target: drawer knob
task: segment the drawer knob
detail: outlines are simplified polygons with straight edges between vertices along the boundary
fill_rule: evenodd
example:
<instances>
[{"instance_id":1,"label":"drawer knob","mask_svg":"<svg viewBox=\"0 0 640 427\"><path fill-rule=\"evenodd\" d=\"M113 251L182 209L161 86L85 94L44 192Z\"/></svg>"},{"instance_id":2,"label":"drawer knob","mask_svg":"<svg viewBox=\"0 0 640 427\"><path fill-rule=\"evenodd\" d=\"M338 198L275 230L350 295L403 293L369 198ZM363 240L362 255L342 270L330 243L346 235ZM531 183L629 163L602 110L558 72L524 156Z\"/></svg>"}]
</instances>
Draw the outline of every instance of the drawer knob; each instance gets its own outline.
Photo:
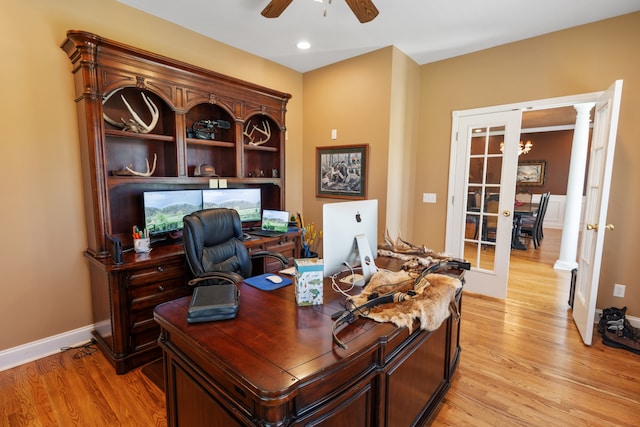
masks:
<instances>
[{"instance_id":1,"label":"drawer knob","mask_svg":"<svg viewBox=\"0 0 640 427\"><path fill-rule=\"evenodd\" d=\"M159 287L158 285L158 290L159 292L163 292L165 290L165 286L161 285Z\"/></svg>"},{"instance_id":2,"label":"drawer knob","mask_svg":"<svg viewBox=\"0 0 640 427\"><path fill-rule=\"evenodd\" d=\"M158 272L163 272L164 270L163 266L158 266L157 269Z\"/></svg>"}]
</instances>

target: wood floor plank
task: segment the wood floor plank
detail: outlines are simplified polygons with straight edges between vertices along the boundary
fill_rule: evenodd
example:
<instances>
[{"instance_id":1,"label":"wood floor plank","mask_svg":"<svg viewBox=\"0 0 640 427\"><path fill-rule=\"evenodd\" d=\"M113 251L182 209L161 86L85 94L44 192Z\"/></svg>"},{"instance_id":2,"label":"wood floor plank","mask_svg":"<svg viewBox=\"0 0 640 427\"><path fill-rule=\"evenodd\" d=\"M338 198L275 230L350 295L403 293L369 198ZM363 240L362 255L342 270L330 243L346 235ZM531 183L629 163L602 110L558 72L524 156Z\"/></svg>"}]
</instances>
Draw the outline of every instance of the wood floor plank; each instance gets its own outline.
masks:
<instances>
[{"instance_id":1,"label":"wood floor plank","mask_svg":"<svg viewBox=\"0 0 640 427\"><path fill-rule=\"evenodd\" d=\"M431 424L435 426L470 426L479 427L510 426L599 426L631 427L640 425L640 356L627 351L604 346L596 330L592 347L584 346L572 320L568 300L570 273L552 269L559 252L560 236L558 230L545 230L545 238L540 248L512 252L507 299L499 300L466 293L463 299L460 337L462 348L459 365L451 387ZM13 427L68 426L166 426L164 393L143 374L139 368L119 377L100 352L77 359L72 350L29 363L0 373L0 425Z\"/></svg>"}]
</instances>

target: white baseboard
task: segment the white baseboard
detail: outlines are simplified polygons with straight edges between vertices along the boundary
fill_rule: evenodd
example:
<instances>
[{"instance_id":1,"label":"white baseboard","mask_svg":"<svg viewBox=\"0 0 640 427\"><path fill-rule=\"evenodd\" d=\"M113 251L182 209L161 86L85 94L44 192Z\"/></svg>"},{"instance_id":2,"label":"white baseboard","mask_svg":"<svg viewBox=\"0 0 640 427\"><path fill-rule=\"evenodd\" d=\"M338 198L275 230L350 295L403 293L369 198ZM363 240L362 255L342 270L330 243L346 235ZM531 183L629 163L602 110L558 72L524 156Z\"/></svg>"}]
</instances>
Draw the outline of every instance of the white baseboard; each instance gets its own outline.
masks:
<instances>
[{"instance_id":1,"label":"white baseboard","mask_svg":"<svg viewBox=\"0 0 640 427\"><path fill-rule=\"evenodd\" d=\"M0 351L0 372L22 364L30 362L59 352L64 347L71 347L88 342L92 337L91 332L94 328L94 325L90 325L73 330L15 347Z\"/></svg>"},{"instance_id":2,"label":"white baseboard","mask_svg":"<svg viewBox=\"0 0 640 427\"><path fill-rule=\"evenodd\" d=\"M84 327L15 347L6 350L0 351L0 371L2 371L57 353L64 347L73 347L87 342L92 339L91 331L95 329L93 324ZM626 315L626 319L636 328L640 328L640 318ZM596 309L596 325L602 314L602 309Z\"/></svg>"}]
</instances>

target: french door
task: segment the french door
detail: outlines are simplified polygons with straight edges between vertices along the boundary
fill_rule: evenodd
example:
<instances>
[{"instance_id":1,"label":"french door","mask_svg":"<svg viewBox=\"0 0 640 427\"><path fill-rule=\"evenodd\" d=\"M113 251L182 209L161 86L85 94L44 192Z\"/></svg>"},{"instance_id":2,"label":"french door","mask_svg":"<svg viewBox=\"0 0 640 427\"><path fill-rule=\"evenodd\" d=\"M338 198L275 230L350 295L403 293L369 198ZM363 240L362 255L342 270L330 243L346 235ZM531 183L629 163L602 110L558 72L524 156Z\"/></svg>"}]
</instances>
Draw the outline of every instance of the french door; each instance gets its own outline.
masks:
<instances>
[{"instance_id":1,"label":"french door","mask_svg":"<svg viewBox=\"0 0 640 427\"><path fill-rule=\"evenodd\" d=\"M583 216L584 220L578 262L578 272L574 299L573 318L585 344L591 345L592 341L596 302L598 290L602 252L606 230L614 229L612 225L606 223L610 184L612 171L622 87L622 80L618 80L600 96L595 107L594 124L586 189L586 198Z\"/></svg>"},{"instance_id":2,"label":"french door","mask_svg":"<svg viewBox=\"0 0 640 427\"><path fill-rule=\"evenodd\" d=\"M450 181L448 202L446 252L471 262L471 270L467 272L465 289L472 292L504 299L506 295L510 253L519 140L521 128L521 110L463 116L454 113L454 124L455 136L452 148L450 169L456 177Z\"/></svg>"}]
</instances>

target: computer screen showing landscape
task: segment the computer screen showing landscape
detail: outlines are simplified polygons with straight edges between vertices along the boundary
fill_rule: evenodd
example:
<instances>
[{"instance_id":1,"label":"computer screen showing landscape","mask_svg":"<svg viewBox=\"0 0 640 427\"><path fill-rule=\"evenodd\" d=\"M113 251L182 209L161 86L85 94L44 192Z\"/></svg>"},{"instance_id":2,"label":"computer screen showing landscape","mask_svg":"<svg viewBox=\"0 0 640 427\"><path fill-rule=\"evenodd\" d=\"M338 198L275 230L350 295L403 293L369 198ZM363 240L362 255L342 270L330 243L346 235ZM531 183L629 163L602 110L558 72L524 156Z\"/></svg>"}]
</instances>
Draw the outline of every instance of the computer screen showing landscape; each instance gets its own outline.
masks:
<instances>
[{"instance_id":1,"label":"computer screen showing landscape","mask_svg":"<svg viewBox=\"0 0 640 427\"><path fill-rule=\"evenodd\" d=\"M367 238L372 256L377 257L378 217L378 201L374 199L358 201L335 203L328 203L323 205L323 254L324 274L325 278L348 268L342 262L348 262L351 267L361 264L355 240L356 235L364 234Z\"/></svg>"},{"instance_id":2,"label":"computer screen showing landscape","mask_svg":"<svg viewBox=\"0 0 640 427\"><path fill-rule=\"evenodd\" d=\"M154 235L182 230L183 226L183 217L189 214L202 209L202 190L175 190L173 191L158 191L144 192L143 196L145 223L145 227L150 235Z\"/></svg>"},{"instance_id":3,"label":"computer screen showing landscape","mask_svg":"<svg viewBox=\"0 0 640 427\"><path fill-rule=\"evenodd\" d=\"M222 208L227 208L237 210L242 222L256 222L261 220L261 190L258 188L244 188L240 189L218 189L202 190L203 209Z\"/></svg>"},{"instance_id":4,"label":"computer screen showing landscape","mask_svg":"<svg viewBox=\"0 0 640 427\"><path fill-rule=\"evenodd\" d=\"M261 229L263 230L279 232L287 232L288 228L289 212L285 211L273 210L265 210L263 211Z\"/></svg>"}]
</instances>

